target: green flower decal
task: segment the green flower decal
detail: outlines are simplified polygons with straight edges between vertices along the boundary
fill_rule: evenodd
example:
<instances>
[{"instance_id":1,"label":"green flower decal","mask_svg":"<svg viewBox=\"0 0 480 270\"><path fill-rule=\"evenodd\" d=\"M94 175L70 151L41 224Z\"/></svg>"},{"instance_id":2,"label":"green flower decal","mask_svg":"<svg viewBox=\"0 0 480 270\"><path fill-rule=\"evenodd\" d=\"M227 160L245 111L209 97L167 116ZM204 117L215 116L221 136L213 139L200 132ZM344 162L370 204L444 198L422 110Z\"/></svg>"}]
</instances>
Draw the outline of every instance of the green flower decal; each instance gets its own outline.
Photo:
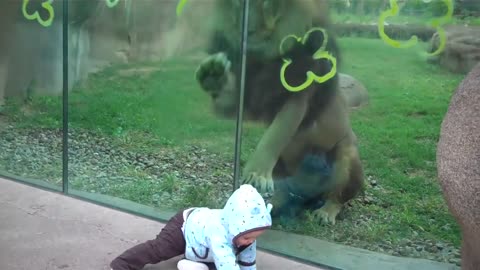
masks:
<instances>
[{"instance_id":1,"label":"green flower decal","mask_svg":"<svg viewBox=\"0 0 480 270\"><path fill-rule=\"evenodd\" d=\"M397 1L398 0L390 0L390 9L381 13L378 23L378 29L380 37L388 44L396 48L408 48L413 46L417 44L418 42L418 37L416 36L412 36L408 41L404 42L400 42L392 39L385 33L384 24L387 18L397 16L399 11L399 7Z\"/></svg>"},{"instance_id":2,"label":"green flower decal","mask_svg":"<svg viewBox=\"0 0 480 270\"><path fill-rule=\"evenodd\" d=\"M32 15L27 10L27 8L30 2L30 0L23 0L22 8L22 12L24 17L29 20L37 20L37 22L41 25L45 27L47 27L51 26L55 16L55 12L53 7L52 4L54 0L48 0L41 3L41 7L46 10L48 15L47 18L43 18L40 15L39 11L35 11ZM119 2L121 0L105 0L107 6L111 8L115 7Z\"/></svg>"},{"instance_id":3,"label":"green flower decal","mask_svg":"<svg viewBox=\"0 0 480 270\"><path fill-rule=\"evenodd\" d=\"M184 7L186 4L188 0L180 0L177 5L176 10L176 15L179 16L180 16L182 12Z\"/></svg>"},{"instance_id":4,"label":"green flower decal","mask_svg":"<svg viewBox=\"0 0 480 270\"><path fill-rule=\"evenodd\" d=\"M443 1L447 6L447 12L443 17L432 20L431 25L431 26L436 28L437 32L439 35L440 43L438 49L434 52L427 55L431 56L437 55L440 53L445 49L447 37L445 31L442 26L446 24L451 21L453 16L454 6L453 0L443 0Z\"/></svg>"},{"instance_id":5,"label":"green flower decal","mask_svg":"<svg viewBox=\"0 0 480 270\"><path fill-rule=\"evenodd\" d=\"M41 17L38 11L36 11L32 14L28 14L27 8L30 2L30 0L23 0L22 8L22 12L25 18L29 20L37 20L37 22L41 25L45 27L49 27L52 23L55 15L53 5L52 7L53 0L48 0L42 3L41 6L44 9L48 12L48 17L45 19Z\"/></svg>"},{"instance_id":6,"label":"green flower decal","mask_svg":"<svg viewBox=\"0 0 480 270\"><path fill-rule=\"evenodd\" d=\"M331 70L326 74L322 76L318 76L312 71L307 71L306 75L307 79L302 84L295 86L290 85L287 81L285 77L285 73L289 65L293 63L292 59L284 58L283 61L284 63L281 68L280 73L280 79L282 84L288 91L297 92L304 90L308 87L314 82L318 83L322 83L334 77L336 73L337 69L337 61L335 57L325 50L328 40L328 36L326 31L322 28L312 28L302 37L298 37L295 35L289 35L285 37L282 41L280 45L280 53L283 54L284 52L283 46L285 42L290 39L294 39L295 41L305 45L311 33L318 31L323 33L324 40L321 47L312 55L312 58L316 60L325 59L329 60L332 64Z\"/></svg>"},{"instance_id":7,"label":"green flower decal","mask_svg":"<svg viewBox=\"0 0 480 270\"><path fill-rule=\"evenodd\" d=\"M405 42L401 42L396 40L391 39L385 32L384 26L385 20L389 17L393 17L398 15L399 9L398 5L397 0L390 0L390 9L382 12L378 22L378 28L379 34L382 40L393 47L398 48L408 48L413 46L418 43L418 37L414 35L409 40ZM443 1L447 7L447 13L443 17L435 19L431 21L430 25L436 29L440 39L440 44L438 48L435 52L427 54L430 56L438 55L440 53L444 50L446 43L446 35L445 30L441 27L452 19L453 15L453 0L443 0Z\"/></svg>"},{"instance_id":8,"label":"green flower decal","mask_svg":"<svg viewBox=\"0 0 480 270\"><path fill-rule=\"evenodd\" d=\"M105 0L107 7L112 8L116 6L119 2L119 0Z\"/></svg>"}]
</instances>

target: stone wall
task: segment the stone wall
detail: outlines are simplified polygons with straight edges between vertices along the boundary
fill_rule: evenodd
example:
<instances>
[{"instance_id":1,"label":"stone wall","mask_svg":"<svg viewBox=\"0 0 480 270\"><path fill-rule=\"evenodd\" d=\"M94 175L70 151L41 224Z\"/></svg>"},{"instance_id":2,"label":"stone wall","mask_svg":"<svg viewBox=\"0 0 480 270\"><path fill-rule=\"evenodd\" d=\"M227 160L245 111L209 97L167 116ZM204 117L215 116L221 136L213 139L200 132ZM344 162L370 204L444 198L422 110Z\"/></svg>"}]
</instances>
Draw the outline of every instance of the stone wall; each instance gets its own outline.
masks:
<instances>
[{"instance_id":1,"label":"stone wall","mask_svg":"<svg viewBox=\"0 0 480 270\"><path fill-rule=\"evenodd\" d=\"M5 90L7 82L9 75L8 65L10 53L10 44L13 27L15 16L14 11L16 7L15 3L12 1L7 1L0 4L0 106L4 103Z\"/></svg>"},{"instance_id":2,"label":"stone wall","mask_svg":"<svg viewBox=\"0 0 480 270\"><path fill-rule=\"evenodd\" d=\"M116 6L111 8L107 6L105 0L83 0L81 1L69 1L69 75L70 89L77 83L86 79L89 73L98 71L111 64L150 60L159 61L203 46L209 20L213 11L211 7L212 1L189 1L181 17L177 18L175 11L178 0L144 0L140 1L128 0L120 0ZM54 0L52 5L55 12L55 18L50 26L44 27L34 20L28 20L22 14L22 1L0 1L0 104L4 97L13 96L24 97L28 94L61 94L63 82L62 67L63 62L62 41L62 1ZM38 10L45 19L48 12L40 6L43 0L30 0L27 11L31 14Z\"/></svg>"}]
</instances>

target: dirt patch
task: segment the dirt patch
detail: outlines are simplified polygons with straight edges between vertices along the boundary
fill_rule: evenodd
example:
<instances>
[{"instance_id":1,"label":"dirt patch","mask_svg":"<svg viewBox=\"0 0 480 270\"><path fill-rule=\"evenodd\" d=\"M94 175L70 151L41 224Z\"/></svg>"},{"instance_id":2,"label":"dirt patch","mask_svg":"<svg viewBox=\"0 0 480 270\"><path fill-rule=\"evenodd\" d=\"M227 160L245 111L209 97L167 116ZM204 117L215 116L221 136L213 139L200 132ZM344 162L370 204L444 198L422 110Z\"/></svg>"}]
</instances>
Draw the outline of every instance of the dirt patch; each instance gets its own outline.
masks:
<instances>
[{"instance_id":1,"label":"dirt patch","mask_svg":"<svg viewBox=\"0 0 480 270\"><path fill-rule=\"evenodd\" d=\"M142 67L140 68L134 68L126 69L118 71L118 75L125 77L138 76L149 76L151 73L162 70L158 67Z\"/></svg>"},{"instance_id":2,"label":"dirt patch","mask_svg":"<svg viewBox=\"0 0 480 270\"><path fill-rule=\"evenodd\" d=\"M7 127L8 124L7 117L1 113L1 108L0 110L0 130L2 130Z\"/></svg>"},{"instance_id":3,"label":"dirt patch","mask_svg":"<svg viewBox=\"0 0 480 270\"><path fill-rule=\"evenodd\" d=\"M422 170L421 170L411 169L413 170L408 170L405 172L408 177L410 178L425 177L427 175L426 171Z\"/></svg>"},{"instance_id":4,"label":"dirt patch","mask_svg":"<svg viewBox=\"0 0 480 270\"><path fill-rule=\"evenodd\" d=\"M416 118L420 118L426 116L428 114L427 111L417 111L415 112L411 112L406 115L409 117Z\"/></svg>"}]
</instances>

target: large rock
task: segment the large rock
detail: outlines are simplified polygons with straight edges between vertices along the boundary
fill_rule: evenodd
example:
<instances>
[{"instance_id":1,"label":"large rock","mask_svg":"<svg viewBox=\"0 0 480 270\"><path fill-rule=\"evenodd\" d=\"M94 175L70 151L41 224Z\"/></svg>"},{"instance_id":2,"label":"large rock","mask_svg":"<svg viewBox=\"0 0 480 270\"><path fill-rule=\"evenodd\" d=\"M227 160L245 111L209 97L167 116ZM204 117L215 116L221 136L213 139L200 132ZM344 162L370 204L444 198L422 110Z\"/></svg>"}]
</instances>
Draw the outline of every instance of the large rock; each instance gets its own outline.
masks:
<instances>
[{"instance_id":1,"label":"large rock","mask_svg":"<svg viewBox=\"0 0 480 270\"><path fill-rule=\"evenodd\" d=\"M339 86L342 93L345 97L348 105L351 108L357 108L362 107L368 104L369 100L369 96L368 92L366 88L360 81L349 75L345 74L339 73Z\"/></svg>"},{"instance_id":2,"label":"large rock","mask_svg":"<svg viewBox=\"0 0 480 270\"><path fill-rule=\"evenodd\" d=\"M437 63L451 71L457 73L466 73L472 69L476 64L480 62L480 27L476 26L451 26L446 29L447 40L445 50L440 55L430 60ZM433 52L439 47L440 41L439 36L437 33L432 37L430 50Z\"/></svg>"},{"instance_id":3,"label":"large rock","mask_svg":"<svg viewBox=\"0 0 480 270\"><path fill-rule=\"evenodd\" d=\"M478 270L480 266L480 135L480 64L478 64L458 87L451 100L448 110L442 123L437 152L438 177L448 206L461 228L462 236L462 270Z\"/></svg>"}]
</instances>

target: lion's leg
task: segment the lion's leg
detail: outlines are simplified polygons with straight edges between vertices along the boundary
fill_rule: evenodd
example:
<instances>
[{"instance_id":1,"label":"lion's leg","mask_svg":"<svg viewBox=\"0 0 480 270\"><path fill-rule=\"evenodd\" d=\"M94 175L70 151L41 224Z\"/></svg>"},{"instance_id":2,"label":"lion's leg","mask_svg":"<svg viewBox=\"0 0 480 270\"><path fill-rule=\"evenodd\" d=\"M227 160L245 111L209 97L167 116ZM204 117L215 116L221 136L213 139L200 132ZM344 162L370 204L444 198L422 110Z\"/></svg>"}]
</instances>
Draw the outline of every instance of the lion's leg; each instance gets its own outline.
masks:
<instances>
[{"instance_id":1,"label":"lion's leg","mask_svg":"<svg viewBox=\"0 0 480 270\"><path fill-rule=\"evenodd\" d=\"M334 160L333 175L334 188L326 195L326 200L324 206L314 211L313 213L316 218L326 223L335 224L336 218L343 206L343 204L356 196L363 186L363 172L356 146L348 138L344 144L339 144L335 154L337 158Z\"/></svg>"},{"instance_id":2,"label":"lion's leg","mask_svg":"<svg viewBox=\"0 0 480 270\"><path fill-rule=\"evenodd\" d=\"M261 193L266 192L273 192L274 186L272 175L272 171L283 150L289 145L306 113L308 101L308 95L299 95L301 96L291 98L281 109L260 140L254 152L247 162L243 171L243 183L253 184Z\"/></svg>"},{"instance_id":3,"label":"lion's leg","mask_svg":"<svg viewBox=\"0 0 480 270\"><path fill-rule=\"evenodd\" d=\"M292 139L295 135L300 124L304 118L308 105L308 95L302 93L289 99L275 117L260 140L254 152L247 162L243 171L243 183L248 183L253 185L261 192L273 192L274 186L272 176L272 172L275 165L279 159L284 148L291 143ZM224 53L217 53L206 58L200 65L195 74L196 78L202 89L208 93L213 99L215 111L220 115L231 117L235 116L237 102L235 88L235 77L231 70L231 64Z\"/></svg>"}]
</instances>

